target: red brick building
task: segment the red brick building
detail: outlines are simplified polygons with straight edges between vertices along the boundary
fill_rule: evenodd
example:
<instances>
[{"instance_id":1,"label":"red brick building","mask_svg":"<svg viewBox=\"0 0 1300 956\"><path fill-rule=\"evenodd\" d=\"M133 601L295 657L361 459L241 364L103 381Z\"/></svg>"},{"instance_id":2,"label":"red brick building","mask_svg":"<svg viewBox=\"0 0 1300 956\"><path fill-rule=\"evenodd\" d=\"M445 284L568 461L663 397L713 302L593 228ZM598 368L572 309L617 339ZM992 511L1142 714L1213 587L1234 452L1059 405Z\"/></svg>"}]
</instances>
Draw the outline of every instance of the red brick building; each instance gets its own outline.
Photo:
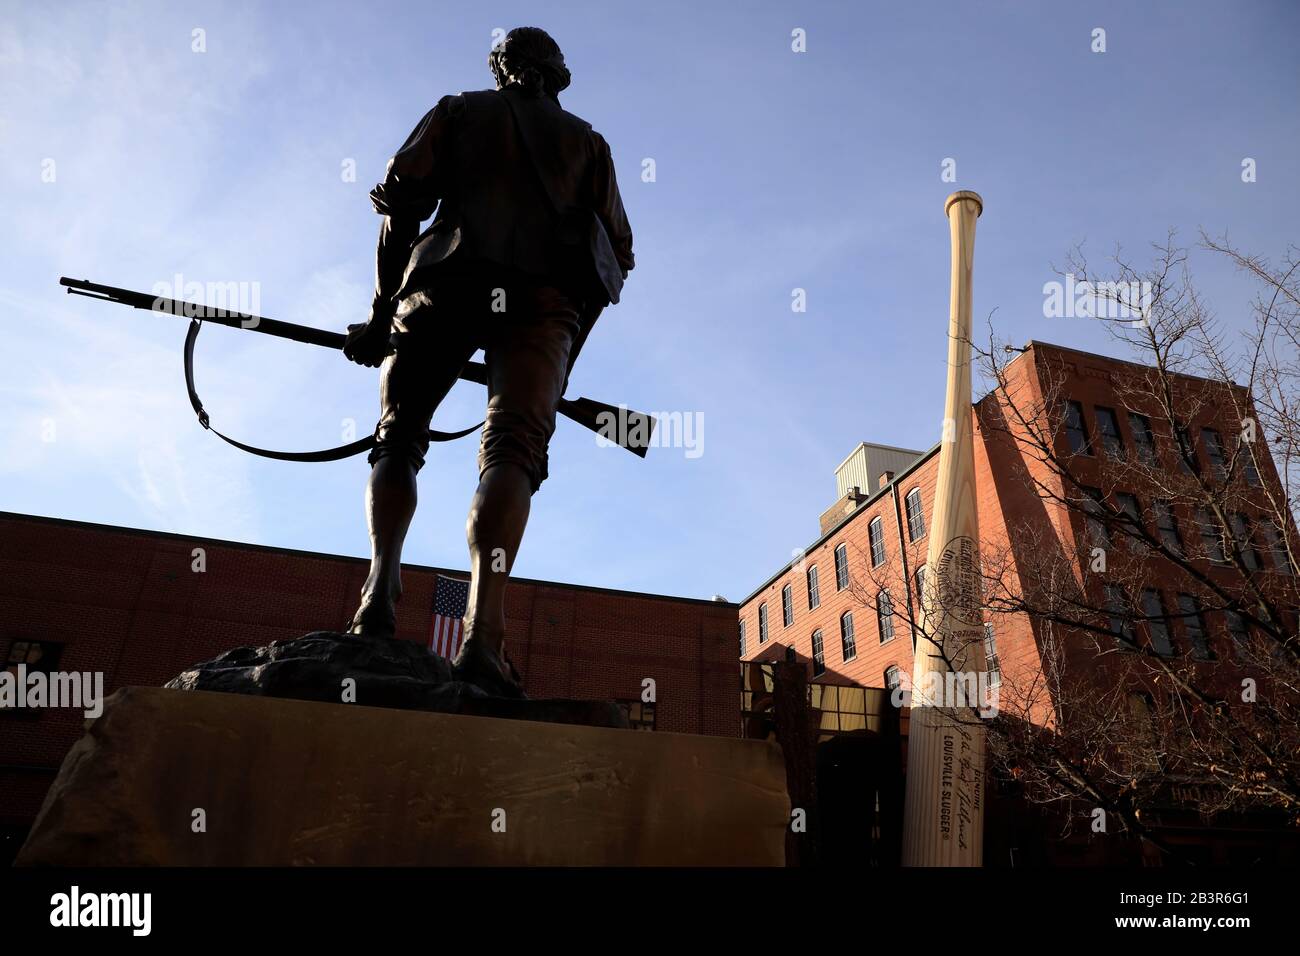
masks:
<instances>
[{"instance_id":1,"label":"red brick building","mask_svg":"<svg viewBox=\"0 0 1300 956\"><path fill-rule=\"evenodd\" d=\"M741 660L769 660L793 650L816 674L869 687L886 687L890 668L910 673L913 651L907 620L919 619L918 573L923 579L940 445L936 444L898 472L884 471L873 494L851 487L821 518L823 533L739 604ZM1049 469L1009 437L1019 430L993 392L972 406L981 555L998 554L1010 562L1025 561L1023 533L1030 526L1045 531L1067 555L1085 554L1089 531L1085 517L1036 491L1036 483L1058 497L1072 494ZM1141 365L1034 341L1006 368L1006 391L1020 405L1064 402L1076 406L1082 428L1099 447L1114 427L1117 442L1135 449L1134 425L1143 417L1123 383L1144 372ZM990 619L988 658L1004 678L1033 675L1041 666L1035 634L1027 618ZM1202 398L1188 432L1198 459L1208 471L1217 452L1204 445L1211 434L1235 436L1241 426L1230 403ZM1105 488L1105 498L1130 492L1149 518L1155 488ZM1263 442L1258 488L1262 506L1264 485L1276 487L1279 479ZM1105 485L1103 453L1080 467L1098 487ZM1152 436L1163 451L1162 468L1175 469L1170 434ZM1230 640L1226 620L1209 621L1209 642ZM1195 515L1177 513L1173 518L1187 536L1197 524ZM1272 550L1259 531L1254 544L1266 562L1274 561ZM1214 382L1187 377L1188 388L1215 389ZM1206 564L1207 574L1232 575L1232 569ZM1176 595L1165 595L1166 607L1176 607ZM1063 433L1057 437L1064 452L1070 437ZM1257 533L1263 519L1248 514ZM888 603L880 605L880 591L889 591Z\"/></svg>"},{"instance_id":2,"label":"red brick building","mask_svg":"<svg viewBox=\"0 0 1300 956\"><path fill-rule=\"evenodd\" d=\"M1007 406L1060 409L1066 420L1050 433L1055 454L1072 455L1077 441L1089 442L1075 469L1097 501L1133 514L1153 534L1202 547L1201 519L1169 491L1181 469L1170 429L1161 427L1159 409L1142 392L1149 370L1140 365L1033 341L1003 368L1005 385L972 406L981 559L986 575L996 559L1005 583L1027 595L1048 586L1041 575L1043 553L1051 552L1097 607L1122 590L1085 567L1098 524L1085 511L1060 499L1081 499L1023 440L1027 427ZM918 620L940 445L899 462L900 449L862 444L837 470L839 499L821 516L821 534L739 604L741 660L764 661L793 656L808 666L814 681L881 688L909 679L914 652L911 622ZM1137 644L1190 661L1215 659L1228 682L1241 677L1232 666L1246 627L1234 613L1197 606L1187 615L1186 575L1162 578L1159 567L1143 565L1142 582L1122 597L1139 622L1125 625ZM1276 597L1284 622L1297 618L1296 579L1269 518L1268 491L1280 492L1279 478L1264 440L1236 498L1242 531L1258 563L1258 585ZM1251 408L1247 390L1188 376L1177 376L1178 404L1196 469L1208 475L1220 471L1242 428L1243 410ZM1004 702L1010 688L1041 687L1046 631L1041 620L1019 613L986 616L986 658L992 683L1000 685ZM1143 484L1119 477L1110 462L1147 455L1154 480ZM1238 571L1225 561L1197 560L1197 572L1230 587ZM1097 652L1076 652L1067 638L1065 656L1083 665L1076 673L1100 674ZM1054 702L1044 696L1030 707L1032 724L1051 725ZM1294 524L1280 534L1296 536Z\"/></svg>"},{"instance_id":3,"label":"red brick building","mask_svg":"<svg viewBox=\"0 0 1300 956\"><path fill-rule=\"evenodd\" d=\"M40 666L52 670L104 673L104 694L127 685L161 685L187 667L238 646L256 646L318 630L337 630L349 616L368 570L365 560L0 512L0 650L8 661L41 657ZM734 604L514 578L507 592L508 646L530 696L611 699L640 703L644 679L654 680L656 704L635 715L659 731L739 736ZM82 711L53 709L0 712L0 832L7 832L10 848L32 820L67 750L83 731ZM405 565L398 617L398 638L427 641L436 575L465 576L464 572ZM205 571L193 571L195 548L202 548Z\"/></svg>"},{"instance_id":4,"label":"red brick building","mask_svg":"<svg viewBox=\"0 0 1300 956\"><path fill-rule=\"evenodd\" d=\"M787 647L808 664L815 680L883 688L911 672L914 651L908 621L920 619L920 587L923 580L940 446L936 444L899 471L884 471L876 476L877 490L867 495L854 486L821 516L822 534L740 603L739 622L742 660L769 660L787 655ZM1012 491L1003 479L1008 469L1006 450L986 443L974 408L979 522L982 544L1000 546L1007 540L1007 517L1031 507L1021 488ZM1040 664L1033 636L1027 620L997 621L991 633L999 670L1035 671ZM880 592L890 595L882 606Z\"/></svg>"}]
</instances>

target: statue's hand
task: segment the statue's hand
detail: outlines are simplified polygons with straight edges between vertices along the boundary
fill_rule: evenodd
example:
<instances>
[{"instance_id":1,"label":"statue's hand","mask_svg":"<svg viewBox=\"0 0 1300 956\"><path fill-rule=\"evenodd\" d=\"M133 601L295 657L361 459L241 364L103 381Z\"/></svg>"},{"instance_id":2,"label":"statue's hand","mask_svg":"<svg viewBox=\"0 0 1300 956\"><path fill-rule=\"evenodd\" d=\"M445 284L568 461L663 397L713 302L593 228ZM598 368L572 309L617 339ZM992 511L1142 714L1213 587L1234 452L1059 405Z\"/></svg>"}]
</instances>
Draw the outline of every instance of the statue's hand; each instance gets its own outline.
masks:
<instances>
[{"instance_id":1,"label":"statue's hand","mask_svg":"<svg viewBox=\"0 0 1300 956\"><path fill-rule=\"evenodd\" d=\"M366 322L349 326L343 350L344 354L349 360L368 367L379 367L387 356L393 352L390 340L390 331L387 323Z\"/></svg>"}]
</instances>

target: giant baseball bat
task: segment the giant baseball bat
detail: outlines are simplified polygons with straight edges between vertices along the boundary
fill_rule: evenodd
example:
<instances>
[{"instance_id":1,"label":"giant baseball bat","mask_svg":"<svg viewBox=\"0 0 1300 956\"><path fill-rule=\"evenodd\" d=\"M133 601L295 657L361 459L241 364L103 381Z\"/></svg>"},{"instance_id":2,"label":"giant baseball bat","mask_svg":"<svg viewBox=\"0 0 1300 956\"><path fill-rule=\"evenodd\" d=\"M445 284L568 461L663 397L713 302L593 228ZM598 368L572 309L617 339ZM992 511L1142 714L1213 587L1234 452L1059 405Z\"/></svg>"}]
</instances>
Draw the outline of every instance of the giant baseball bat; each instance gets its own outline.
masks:
<instances>
[{"instance_id":1,"label":"giant baseball bat","mask_svg":"<svg viewBox=\"0 0 1300 956\"><path fill-rule=\"evenodd\" d=\"M976 221L982 210L982 199L972 191L958 191L944 203L951 236L951 282L947 382L943 430L929 539L919 635L914 658L904 814L903 864L909 866L978 866L982 864L984 785L984 735L976 711L986 684L978 557L978 536L972 419L971 360L972 269Z\"/></svg>"}]
</instances>

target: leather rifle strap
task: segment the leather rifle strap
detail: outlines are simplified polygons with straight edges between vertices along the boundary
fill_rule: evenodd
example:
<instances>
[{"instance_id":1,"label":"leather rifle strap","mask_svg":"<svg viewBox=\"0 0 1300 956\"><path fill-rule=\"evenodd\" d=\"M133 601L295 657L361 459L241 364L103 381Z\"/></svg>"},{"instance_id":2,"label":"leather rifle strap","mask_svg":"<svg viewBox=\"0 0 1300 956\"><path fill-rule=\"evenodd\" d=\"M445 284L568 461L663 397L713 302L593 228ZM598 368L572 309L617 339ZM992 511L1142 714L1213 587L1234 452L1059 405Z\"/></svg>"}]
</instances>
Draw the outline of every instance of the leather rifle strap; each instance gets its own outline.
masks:
<instances>
[{"instance_id":1,"label":"leather rifle strap","mask_svg":"<svg viewBox=\"0 0 1300 956\"><path fill-rule=\"evenodd\" d=\"M189 399L201 425L227 443L248 453L262 457L284 461L307 462L329 462L345 459L370 450L376 445L376 439L374 435L337 447L307 452L289 452L259 448L243 443L224 434L211 426L208 414L204 408L195 386L193 367L193 357L195 345L202 323L197 319L192 319L184 345L184 372ZM451 433L429 429L430 442L441 442L454 440L469 434L481 427L485 423L481 422L470 427Z\"/></svg>"}]
</instances>

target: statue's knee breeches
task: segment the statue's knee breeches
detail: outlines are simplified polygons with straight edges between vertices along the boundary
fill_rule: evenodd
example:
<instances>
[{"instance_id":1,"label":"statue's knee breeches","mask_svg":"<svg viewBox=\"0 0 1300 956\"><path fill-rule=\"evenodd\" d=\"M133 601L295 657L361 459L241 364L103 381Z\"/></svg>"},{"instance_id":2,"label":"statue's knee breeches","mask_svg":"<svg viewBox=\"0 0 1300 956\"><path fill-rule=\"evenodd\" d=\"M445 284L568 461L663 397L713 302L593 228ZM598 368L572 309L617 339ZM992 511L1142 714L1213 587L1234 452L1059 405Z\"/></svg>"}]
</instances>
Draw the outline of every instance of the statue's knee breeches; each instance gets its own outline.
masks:
<instances>
[{"instance_id":1,"label":"statue's knee breeches","mask_svg":"<svg viewBox=\"0 0 1300 956\"><path fill-rule=\"evenodd\" d=\"M556 426L557 407L562 396L572 347L580 331L578 304L556 288L540 287L527 290L527 319L501 326L485 350L489 384L489 400L479 453L480 475L495 464L508 462L519 466L528 474L534 493L548 475L548 445Z\"/></svg>"},{"instance_id":2,"label":"statue's knee breeches","mask_svg":"<svg viewBox=\"0 0 1300 956\"><path fill-rule=\"evenodd\" d=\"M430 295L428 304L408 314L399 314L394 350L381 369L381 416L369 460L372 465L385 456L404 455L417 470L423 466L430 442L428 430L434 411L456 381L461 370L480 345L484 348L489 398L479 450L480 476L492 466L508 462L527 473L534 493L548 475L548 448L568 371L570 353L581 331L580 305L562 291L548 286L513 286L509 291L507 313L494 313L470 307L492 300L485 294Z\"/></svg>"}]
</instances>

